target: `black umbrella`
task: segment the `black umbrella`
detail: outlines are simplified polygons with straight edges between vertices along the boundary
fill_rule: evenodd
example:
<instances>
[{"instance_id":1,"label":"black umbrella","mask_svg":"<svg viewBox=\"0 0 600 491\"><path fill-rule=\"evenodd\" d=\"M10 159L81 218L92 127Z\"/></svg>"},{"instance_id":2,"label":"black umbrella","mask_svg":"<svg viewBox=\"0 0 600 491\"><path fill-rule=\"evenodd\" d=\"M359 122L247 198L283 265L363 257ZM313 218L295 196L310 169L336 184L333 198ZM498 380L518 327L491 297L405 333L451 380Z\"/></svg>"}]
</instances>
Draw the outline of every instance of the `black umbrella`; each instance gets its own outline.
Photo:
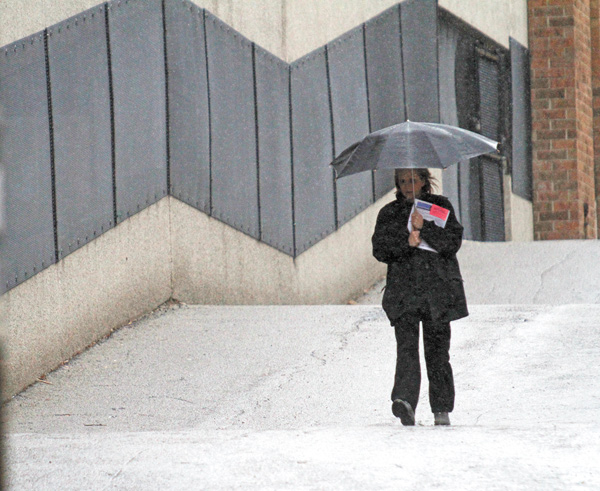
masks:
<instances>
[{"instance_id":1,"label":"black umbrella","mask_svg":"<svg viewBox=\"0 0 600 491\"><path fill-rule=\"evenodd\" d=\"M479 134L450 125L406 121L406 122L385 128L369 134L362 140L345 149L331 164L336 171L336 179L360 172L381 169L408 168L444 168L470 158L497 151L498 143Z\"/></svg>"}]
</instances>

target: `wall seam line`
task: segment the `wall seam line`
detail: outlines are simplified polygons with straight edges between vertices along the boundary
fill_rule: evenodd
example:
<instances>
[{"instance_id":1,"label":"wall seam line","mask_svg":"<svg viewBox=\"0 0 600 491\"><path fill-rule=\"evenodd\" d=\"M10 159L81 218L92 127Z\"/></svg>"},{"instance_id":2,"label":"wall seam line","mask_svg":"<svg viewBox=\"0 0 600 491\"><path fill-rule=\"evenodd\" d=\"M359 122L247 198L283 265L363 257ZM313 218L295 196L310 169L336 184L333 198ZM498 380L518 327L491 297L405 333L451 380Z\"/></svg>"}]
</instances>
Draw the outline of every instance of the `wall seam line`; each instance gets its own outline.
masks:
<instances>
[{"instance_id":1,"label":"wall seam line","mask_svg":"<svg viewBox=\"0 0 600 491\"><path fill-rule=\"evenodd\" d=\"M371 111L369 88L368 63L367 56L367 52L366 23L363 23L362 28L363 59L364 62L365 76L366 101L367 105L368 133L372 133ZM376 192L375 173L374 169L371 173L372 201L373 204L376 200Z\"/></svg>"},{"instance_id":2,"label":"wall seam line","mask_svg":"<svg viewBox=\"0 0 600 491\"><path fill-rule=\"evenodd\" d=\"M163 36L164 71L165 73L165 111L166 155L166 194L171 195L171 175L170 142L170 123L169 78L168 50L167 41L167 31L166 8L166 0L162 0L161 4L162 12Z\"/></svg>"},{"instance_id":3,"label":"wall seam line","mask_svg":"<svg viewBox=\"0 0 600 491\"><path fill-rule=\"evenodd\" d=\"M111 158L112 176L113 206L113 226L117 225L118 216L117 199L116 170L116 147L115 142L116 138L115 125L114 92L113 79L111 42L110 33L109 10L108 3L105 3L105 24L106 40L107 58L108 80L109 97L110 117Z\"/></svg>"},{"instance_id":4,"label":"wall seam line","mask_svg":"<svg viewBox=\"0 0 600 491\"><path fill-rule=\"evenodd\" d=\"M332 151L332 160L334 160L336 155L335 136L335 129L333 111L333 107L331 83L330 65L329 58L329 49L328 45L325 45L325 60L326 70L327 88L329 107ZM334 221L334 230L339 229L338 201L337 182L335 176L335 172L332 168L331 171L333 186Z\"/></svg>"},{"instance_id":5,"label":"wall seam line","mask_svg":"<svg viewBox=\"0 0 600 491\"><path fill-rule=\"evenodd\" d=\"M202 9L203 36L204 38L205 66L206 72L207 94L208 129L208 156L209 178L209 206L208 215L212 217L214 212L213 207L213 184L212 161L212 116L210 90L209 60L208 47L208 39L206 25L206 19L208 13L206 9Z\"/></svg>"},{"instance_id":6,"label":"wall seam line","mask_svg":"<svg viewBox=\"0 0 600 491\"><path fill-rule=\"evenodd\" d=\"M254 127L255 133L255 147L256 169L257 202L257 208L258 240L262 242L262 224L261 203L260 166L259 128L258 111L257 79L256 62L256 45L253 41L251 45L252 68L253 86L254 111L255 123Z\"/></svg>"},{"instance_id":7,"label":"wall seam line","mask_svg":"<svg viewBox=\"0 0 600 491\"><path fill-rule=\"evenodd\" d=\"M54 133L51 80L49 52L48 40L49 34L48 29L45 29L43 37L44 41L44 51L46 78L47 102L49 133L50 160L51 182L51 194L53 221L53 228L54 256L55 264L59 262L60 258L58 240L58 226L57 211L56 188L55 148Z\"/></svg>"},{"instance_id":8,"label":"wall seam line","mask_svg":"<svg viewBox=\"0 0 600 491\"><path fill-rule=\"evenodd\" d=\"M295 263L295 258L297 257L296 234L296 221L295 198L294 153L293 122L293 109L292 86L292 66L291 63L288 67L288 94L289 116L289 129L290 151L290 169L291 203L292 229L292 256Z\"/></svg>"}]
</instances>

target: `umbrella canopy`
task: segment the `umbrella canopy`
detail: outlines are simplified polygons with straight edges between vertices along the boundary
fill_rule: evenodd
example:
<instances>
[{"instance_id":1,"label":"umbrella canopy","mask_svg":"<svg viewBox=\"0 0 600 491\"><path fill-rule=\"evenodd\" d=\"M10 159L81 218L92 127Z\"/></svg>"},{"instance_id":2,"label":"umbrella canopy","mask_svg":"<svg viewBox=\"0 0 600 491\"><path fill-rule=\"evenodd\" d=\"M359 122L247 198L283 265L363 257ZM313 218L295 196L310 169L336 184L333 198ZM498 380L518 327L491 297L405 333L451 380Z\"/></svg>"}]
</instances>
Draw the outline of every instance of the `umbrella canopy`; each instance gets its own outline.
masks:
<instances>
[{"instance_id":1,"label":"umbrella canopy","mask_svg":"<svg viewBox=\"0 0 600 491\"><path fill-rule=\"evenodd\" d=\"M362 140L353 144L342 152L331 164L336 172L336 179L360 172L381 169L408 168L444 168L470 158L497 151L498 143L477 133L453 126L433 123L426 123L406 121L406 122L385 128L369 134Z\"/></svg>"}]
</instances>

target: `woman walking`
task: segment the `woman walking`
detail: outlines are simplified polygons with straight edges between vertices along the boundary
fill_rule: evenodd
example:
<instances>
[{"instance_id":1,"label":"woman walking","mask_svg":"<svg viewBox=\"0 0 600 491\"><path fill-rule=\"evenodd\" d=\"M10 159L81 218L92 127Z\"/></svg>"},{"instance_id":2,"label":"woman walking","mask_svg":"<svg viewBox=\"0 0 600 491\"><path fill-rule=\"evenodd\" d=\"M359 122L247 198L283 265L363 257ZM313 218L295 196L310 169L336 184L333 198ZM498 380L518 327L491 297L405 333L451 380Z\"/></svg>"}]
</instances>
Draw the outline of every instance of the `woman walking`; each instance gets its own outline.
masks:
<instances>
[{"instance_id":1,"label":"woman walking","mask_svg":"<svg viewBox=\"0 0 600 491\"><path fill-rule=\"evenodd\" d=\"M429 386L429 401L436 425L450 425L449 414L453 410L455 394L453 377L449 354L451 333L450 322L468 315L465 295L456 253L461 248L463 230L448 199L432 193L433 178L427 169L400 169L395 172L397 199L382 208L378 216L372 241L374 258L388 265L387 282L382 305L395 331L397 343L397 360L394 386L392 392L392 412L405 425L415 425L415 412L419 398L421 375L419 356L419 323L423 324L423 338ZM445 223L426 220L413 206L415 198L436 206L438 216L446 218Z\"/></svg>"}]
</instances>

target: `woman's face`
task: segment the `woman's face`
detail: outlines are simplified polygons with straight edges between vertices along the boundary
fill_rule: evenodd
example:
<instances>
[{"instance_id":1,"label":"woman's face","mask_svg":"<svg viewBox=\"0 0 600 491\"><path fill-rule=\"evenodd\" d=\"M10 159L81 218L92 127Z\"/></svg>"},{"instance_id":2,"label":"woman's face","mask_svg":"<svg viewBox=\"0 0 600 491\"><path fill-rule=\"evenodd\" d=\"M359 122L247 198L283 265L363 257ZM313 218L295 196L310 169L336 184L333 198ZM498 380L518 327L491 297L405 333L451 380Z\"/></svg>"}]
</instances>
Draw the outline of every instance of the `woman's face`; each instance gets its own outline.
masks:
<instances>
[{"instance_id":1,"label":"woman's face","mask_svg":"<svg viewBox=\"0 0 600 491\"><path fill-rule=\"evenodd\" d=\"M403 170L399 172L398 177L399 190L408 201L414 201L415 198L419 198L423 187L425 183L423 182L418 173L410 170Z\"/></svg>"}]
</instances>

